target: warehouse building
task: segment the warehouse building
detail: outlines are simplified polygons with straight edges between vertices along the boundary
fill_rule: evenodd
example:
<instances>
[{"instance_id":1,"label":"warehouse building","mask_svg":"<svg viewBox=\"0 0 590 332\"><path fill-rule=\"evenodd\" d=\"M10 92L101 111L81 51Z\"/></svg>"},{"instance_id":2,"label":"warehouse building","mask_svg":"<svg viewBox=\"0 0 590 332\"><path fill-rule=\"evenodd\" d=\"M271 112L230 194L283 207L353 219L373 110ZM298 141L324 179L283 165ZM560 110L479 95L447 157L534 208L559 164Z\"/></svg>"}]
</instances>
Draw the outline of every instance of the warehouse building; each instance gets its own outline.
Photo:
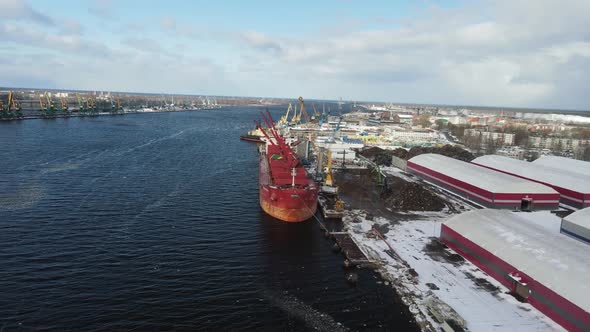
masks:
<instances>
[{"instance_id":1,"label":"warehouse building","mask_svg":"<svg viewBox=\"0 0 590 332\"><path fill-rule=\"evenodd\" d=\"M582 208L590 206L590 176L570 172L551 167L543 166L538 164L495 155L487 155L473 159L472 163L491 169L525 179L537 182L551 187L560 193L560 199L562 203L578 208Z\"/></svg>"},{"instance_id":2,"label":"warehouse building","mask_svg":"<svg viewBox=\"0 0 590 332\"><path fill-rule=\"evenodd\" d=\"M555 168L559 170L572 173L590 177L590 162L563 157L555 156L542 156L534 161L533 160L533 164L548 167Z\"/></svg>"},{"instance_id":3,"label":"warehouse building","mask_svg":"<svg viewBox=\"0 0 590 332\"><path fill-rule=\"evenodd\" d=\"M443 187L487 207L496 208L518 209L527 210L544 208L549 210L559 206L559 193L547 186L495 171L469 163L437 154L422 154L410 159L407 164L407 171Z\"/></svg>"},{"instance_id":4,"label":"warehouse building","mask_svg":"<svg viewBox=\"0 0 590 332\"><path fill-rule=\"evenodd\" d=\"M518 298L529 303L569 331L590 331L590 284L587 279L590 274L590 257L587 245L551 230L541 225L532 223L513 212L489 209L484 209L465 213L452 218L444 223L441 228L441 241L507 287Z\"/></svg>"},{"instance_id":5,"label":"warehouse building","mask_svg":"<svg viewBox=\"0 0 590 332\"><path fill-rule=\"evenodd\" d=\"M582 241L590 244L590 208L584 208L586 209L579 210L573 213L562 219L561 227L560 231L565 234Z\"/></svg>"}]
</instances>

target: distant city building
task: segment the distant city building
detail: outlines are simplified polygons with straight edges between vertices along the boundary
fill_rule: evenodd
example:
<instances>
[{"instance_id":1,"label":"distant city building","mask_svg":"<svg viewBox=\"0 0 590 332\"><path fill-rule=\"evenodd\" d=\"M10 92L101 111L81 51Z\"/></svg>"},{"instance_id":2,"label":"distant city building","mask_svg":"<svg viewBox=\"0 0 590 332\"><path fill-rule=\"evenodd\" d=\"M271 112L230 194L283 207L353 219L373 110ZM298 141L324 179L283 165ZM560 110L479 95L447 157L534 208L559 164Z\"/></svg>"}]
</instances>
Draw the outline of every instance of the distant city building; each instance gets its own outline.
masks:
<instances>
[{"instance_id":1,"label":"distant city building","mask_svg":"<svg viewBox=\"0 0 590 332\"><path fill-rule=\"evenodd\" d=\"M514 145L514 140L515 134L493 132L485 131L477 129L465 129L464 134L466 136L473 136L471 137L481 136L483 142L491 140L498 143L502 145L510 146Z\"/></svg>"},{"instance_id":2,"label":"distant city building","mask_svg":"<svg viewBox=\"0 0 590 332\"><path fill-rule=\"evenodd\" d=\"M517 147L512 147L510 148L500 149L496 151L496 154L499 155L509 157L514 159L523 160L525 156L525 150Z\"/></svg>"},{"instance_id":3,"label":"distant city building","mask_svg":"<svg viewBox=\"0 0 590 332\"><path fill-rule=\"evenodd\" d=\"M580 147L585 146L590 146L590 140L584 140L568 138L548 137L529 137L529 145L533 147L542 149L559 150L574 150Z\"/></svg>"}]
</instances>

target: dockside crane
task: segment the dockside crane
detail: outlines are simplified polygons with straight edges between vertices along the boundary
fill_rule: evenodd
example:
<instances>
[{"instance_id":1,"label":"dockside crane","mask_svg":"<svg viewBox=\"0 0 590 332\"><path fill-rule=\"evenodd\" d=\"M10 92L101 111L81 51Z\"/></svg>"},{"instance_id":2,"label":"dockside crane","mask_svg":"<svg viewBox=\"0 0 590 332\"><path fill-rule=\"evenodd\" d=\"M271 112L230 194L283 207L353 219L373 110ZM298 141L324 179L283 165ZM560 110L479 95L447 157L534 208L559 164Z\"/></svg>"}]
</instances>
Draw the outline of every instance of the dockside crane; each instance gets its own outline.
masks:
<instances>
[{"instance_id":1,"label":"dockside crane","mask_svg":"<svg viewBox=\"0 0 590 332\"><path fill-rule=\"evenodd\" d=\"M312 107L314 112L312 118L312 120L316 120L320 119L320 114L317 110L315 106L315 103L312 103Z\"/></svg>"},{"instance_id":2,"label":"dockside crane","mask_svg":"<svg viewBox=\"0 0 590 332\"><path fill-rule=\"evenodd\" d=\"M278 125L282 127L283 126L287 126L289 121L288 119L289 115L292 110L292 105L290 102L289 105L285 114L285 115L282 116L278 122Z\"/></svg>"},{"instance_id":3,"label":"dockside crane","mask_svg":"<svg viewBox=\"0 0 590 332\"><path fill-rule=\"evenodd\" d=\"M87 107L91 115L98 115L97 103L95 97L96 96L91 96L87 98L87 103L86 107Z\"/></svg>"},{"instance_id":4,"label":"dockside crane","mask_svg":"<svg viewBox=\"0 0 590 332\"><path fill-rule=\"evenodd\" d=\"M300 112L298 116L297 109L297 105L295 105L294 109L294 113L292 118L291 121L294 124L299 124L300 122L301 116Z\"/></svg>"},{"instance_id":5,"label":"dockside crane","mask_svg":"<svg viewBox=\"0 0 590 332\"><path fill-rule=\"evenodd\" d=\"M109 99L110 103L110 113L112 114L116 114L117 112L117 108L115 104L114 100L112 96L111 95Z\"/></svg>"},{"instance_id":6,"label":"dockside crane","mask_svg":"<svg viewBox=\"0 0 590 332\"><path fill-rule=\"evenodd\" d=\"M54 116L56 111L56 108L51 96L48 92L45 92L45 97L47 102L46 105L46 111L47 115L52 116Z\"/></svg>"},{"instance_id":7,"label":"dockside crane","mask_svg":"<svg viewBox=\"0 0 590 332\"><path fill-rule=\"evenodd\" d=\"M78 93L76 93L76 97L78 104L78 112L81 114L85 114L87 110L84 104L84 102Z\"/></svg>"},{"instance_id":8,"label":"dockside crane","mask_svg":"<svg viewBox=\"0 0 590 332\"><path fill-rule=\"evenodd\" d=\"M300 113L303 114L304 117L306 121L306 123L310 123L311 121L311 120L307 112L306 113L304 102L302 97L300 95L299 99L300 109Z\"/></svg>"},{"instance_id":9,"label":"dockside crane","mask_svg":"<svg viewBox=\"0 0 590 332\"><path fill-rule=\"evenodd\" d=\"M40 94L39 96L39 100L40 110L42 116L45 117L47 116L48 108L46 102L45 96L44 94Z\"/></svg>"},{"instance_id":10,"label":"dockside crane","mask_svg":"<svg viewBox=\"0 0 590 332\"><path fill-rule=\"evenodd\" d=\"M67 101L65 97L64 96L60 96L60 106L61 110L64 115L68 115L70 114L69 110L69 106Z\"/></svg>"},{"instance_id":11,"label":"dockside crane","mask_svg":"<svg viewBox=\"0 0 590 332\"><path fill-rule=\"evenodd\" d=\"M124 112L123 107L121 105L120 99L121 98L117 97L117 112L125 113Z\"/></svg>"},{"instance_id":12,"label":"dockside crane","mask_svg":"<svg viewBox=\"0 0 590 332\"><path fill-rule=\"evenodd\" d=\"M5 109L4 103L1 99L0 101L0 113L1 117L5 117L6 112Z\"/></svg>"},{"instance_id":13,"label":"dockside crane","mask_svg":"<svg viewBox=\"0 0 590 332\"><path fill-rule=\"evenodd\" d=\"M22 118L23 115L22 112L20 104L11 90L8 95L7 110L7 116L10 117Z\"/></svg>"}]
</instances>

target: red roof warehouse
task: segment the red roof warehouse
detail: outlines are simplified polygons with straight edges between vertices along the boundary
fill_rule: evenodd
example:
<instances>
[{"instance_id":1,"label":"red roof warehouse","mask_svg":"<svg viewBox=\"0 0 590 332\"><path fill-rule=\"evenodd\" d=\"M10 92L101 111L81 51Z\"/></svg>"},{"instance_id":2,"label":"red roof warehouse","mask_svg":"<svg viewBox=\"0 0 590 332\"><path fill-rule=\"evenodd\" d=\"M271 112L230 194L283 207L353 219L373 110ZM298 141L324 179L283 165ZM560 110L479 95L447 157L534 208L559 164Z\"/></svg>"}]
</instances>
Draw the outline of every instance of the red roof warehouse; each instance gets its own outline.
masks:
<instances>
[{"instance_id":1,"label":"red roof warehouse","mask_svg":"<svg viewBox=\"0 0 590 332\"><path fill-rule=\"evenodd\" d=\"M532 223L513 212L489 209L468 212L452 218L444 223L441 228L441 238L442 242L482 269L524 300L570 331L590 331L590 284L587 279L590 274L590 257L587 245L537 223Z\"/></svg>"},{"instance_id":2,"label":"red roof warehouse","mask_svg":"<svg viewBox=\"0 0 590 332\"><path fill-rule=\"evenodd\" d=\"M523 203L539 208L551 209L558 207L560 197L558 192L551 188L544 185L495 171L466 162L461 161L438 154L422 154L410 159L407 164L407 170L429 181L433 182L485 206L495 208L505 208L512 209L521 207Z\"/></svg>"},{"instance_id":3,"label":"red roof warehouse","mask_svg":"<svg viewBox=\"0 0 590 332\"><path fill-rule=\"evenodd\" d=\"M537 182L551 187L560 193L562 203L579 208L590 207L590 176L581 173L588 170L579 170L579 172L575 172L565 169L572 162L564 163L564 167L560 168L547 166L539 163L523 161L501 156L493 155L487 155L473 159L472 163L507 174L513 175L525 179ZM590 164L586 162L580 162L583 164Z\"/></svg>"}]
</instances>

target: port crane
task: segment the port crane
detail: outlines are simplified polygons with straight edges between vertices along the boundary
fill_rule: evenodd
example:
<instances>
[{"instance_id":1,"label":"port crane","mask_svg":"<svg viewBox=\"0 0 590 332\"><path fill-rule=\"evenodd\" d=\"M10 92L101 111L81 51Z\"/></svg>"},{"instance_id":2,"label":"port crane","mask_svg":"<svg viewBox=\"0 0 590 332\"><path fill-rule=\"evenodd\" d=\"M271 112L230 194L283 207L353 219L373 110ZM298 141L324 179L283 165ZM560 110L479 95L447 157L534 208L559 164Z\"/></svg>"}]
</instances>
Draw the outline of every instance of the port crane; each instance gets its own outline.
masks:
<instances>
[{"instance_id":1,"label":"port crane","mask_svg":"<svg viewBox=\"0 0 590 332\"><path fill-rule=\"evenodd\" d=\"M44 117L48 115L48 106L46 102L45 96L44 94L40 94L39 97L39 102L41 115Z\"/></svg>"},{"instance_id":2,"label":"port crane","mask_svg":"<svg viewBox=\"0 0 590 332\"><path fill-rule=\"evenodd\" d=\"M65 97L64 96L60 96L59 101L60 99L60 106L61 110L64 115L68 115L70 114L69 110L69 106L67 101Z\"/></svg>"},{"instance_id":3,"label":"port crane","mask_svg":"<svg viewBox=\"0 0 590 332\"><path fill-rule=\"evenodd\" d=\"M317 110L315 106L315 103L312 103L313 110L314 112L312 118L312 120L319 120L321 116L319 112Z\"/></svg>"},{"instance_id":4,"label":"port crane","mask_svg":"<svg viewBox=\"0 0 590 332\"><path fill-rule=\"evenodd\" d=\"M292 110L292 105L290 102L289 105L285 114L285 115L282 116L278 122L278 125L281 126L287 126L288 124L288 119L289 115Z\"/></svg>"},{"instance_id":5,"label":"port crane","mask_svg":"<svg viewBox=\"0 0 590 332\"><path fill-rule=\"evenodd\" d=\"M53 116L55 116L56 110L56 108L51 96L48 92L45 92L44 97L46 100L45 109L46 115Z\"/></svg>"},{"instance_id":6,"label":"port crane","mask_svg":"<svg viewBox=\"0 0 590 332\"><path fill-rule=\"evenodd\" d=\"M97 105L95 97L91 96L86 99L86 107L92 116L93 115L97 115L98 112Z\"/></svg>"},{"instance_id":7,"label":"port crane","mask_svg":"<svg viewBox=\"0 0 590 332\"><path fill-rule=\"evenodd\" d=\"M10 117L15 117L20 118L22 117L22 113L20 104L16 99L13 92L11 90L8 95L7 110L7 115Z\"/></svg>"},{"instance_id":8,"label":"port crane","mask_svg":"<svg viewBox=\"0 0 590 332\"><path fill-rule=\"evenodd\" d=\"M109 99L110 103L110 113L112 114L116 114L118 111L118 109L112 96L111 95Z\"/></svg>"},{"instance_id":9,"label":"port crane","mask_svg":"<svg viewBox=\"0 0 590 332\"><path fill-rule=\"evenodd\" d=\"M297 105L295 105L294 109L294 113L292 118L291 121L294 124L299 124L301 119L301 113L298 114L297 111Z\"/></svg>"},{"instance_id":10,"label":"port crane","mask_svg":"<svg viewBox=\"0 0 590 332\"><path fill-rule=\"evenodd\" d=\"M83 101L78 93L76 93L76 96L78 104L78 112L81 114L85 114L86 110Z\"/></svg>"},{"instance_id":11,"label":"port crane","mask_svg":"<svg viewBox=\"0 0 590 332\"><path fill-rule=\"evenodd\" d=\"M306 112L303 98L300 95L299 99L300 109L300 113L302 113L306 121L306 123L310 123L311 121L311 120L307 112Z\"/></svg>"},{"instance_id":12,"label":"port crane","mask_svg":"<svg viewBox=\"0 0 590 332\"><path fill-rule=\"evenodd\" d=\"M123 113L123 109L121 105L120 99L118 96L116 101L117 103L117 112L119 112Z\"/></svg>"}]
</instances>

